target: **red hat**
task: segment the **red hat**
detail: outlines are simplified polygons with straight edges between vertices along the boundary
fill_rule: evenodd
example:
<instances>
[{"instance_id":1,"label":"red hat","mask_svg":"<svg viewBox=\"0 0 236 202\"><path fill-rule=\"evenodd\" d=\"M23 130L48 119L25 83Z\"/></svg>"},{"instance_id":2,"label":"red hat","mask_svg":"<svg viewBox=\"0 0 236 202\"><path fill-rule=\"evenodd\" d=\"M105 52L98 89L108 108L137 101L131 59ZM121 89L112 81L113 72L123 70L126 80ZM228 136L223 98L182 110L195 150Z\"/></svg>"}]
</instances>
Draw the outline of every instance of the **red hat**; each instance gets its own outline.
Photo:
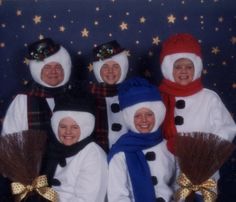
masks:
<instances>
[{"instance_id":1,"label":"red hat","mask_svg":"<svg viewBox=\"0 0 236 202\"><path fill-rule=\"evenodd\" d=\"M174 81L172 73L173 73L173 66L175 61L181 58L185 58L189 59L193 62L195 71L194 76L194 80L200 77L201 76L202 68L203 68L202 59L201 47L197 39L190 34L186 33L179 33L171 36L163 43L162 48L160 55L160 63L163 76L167 79L171 81Z\"/></svg>"},{"instance_id":2,"label":"red hat","mask_svg":"<svg viewBox=\"0 0 236 202\"><path fill-rule=\"evenodd\" d=\"M199 56L200 57L202 57L201 48L199 43L196 38L194 38L191 34L185 33L178 33L176 34L171 36L164 42L162 46L162 50L160 54L160 62L161 64L163 60L166 55L168 55L178 53L193 53Z\"/></svg>"}]
</instances>

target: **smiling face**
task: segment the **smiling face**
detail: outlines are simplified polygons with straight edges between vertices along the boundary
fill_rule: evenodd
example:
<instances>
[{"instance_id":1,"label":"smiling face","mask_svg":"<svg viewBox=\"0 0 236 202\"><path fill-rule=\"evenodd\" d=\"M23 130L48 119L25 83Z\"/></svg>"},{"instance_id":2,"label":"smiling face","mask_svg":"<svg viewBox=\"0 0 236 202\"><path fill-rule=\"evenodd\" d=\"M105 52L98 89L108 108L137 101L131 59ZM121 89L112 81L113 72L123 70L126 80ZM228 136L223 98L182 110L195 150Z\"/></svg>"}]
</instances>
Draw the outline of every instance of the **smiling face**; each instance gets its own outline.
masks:
<instances>
[{"instance_id":1,"label":"smiling face","mask_svg":"<svg viewBox=\"0 0 236 202\"><path fill-rule=\"evenodd\" d=\"M174 64L173 71L173 76L174 80L176 83L185 86L183 85L187 85L193 81L194 73L194 65L192 61L186 58L181 58L177 60L176 60Z\"/></svg>"},{"instance_id":2,"label":"smiling face","mask_svg":"<svg viewBox=\"0 0 236 202\"><path fill-rule=\"evenodd\" d=\"M155 117L153 111L150 110L150 109L143 107L136 111L134 117L134 124L136 129L141 133L147 133L151 132L154 126L155 122Z\"/></svg>"},{"instance_id":3,"label":"smiling face","mask_svg":"<svg viewBox=\"0 0 236 202\"><path fill-rule=\"evenodd\" d=\"M61 121L59 122L58 131L58 136L61 143L67 146L69 146L78 142L81 133L79 125L71 118L69 117L68 117L61 119Z\"/></svg>"},{"instance_id":4,"label":"smiling face","mask_svg":"<svg viewBox=\"0 0 236 202\"><path fill-rule=\"evenodd\" d=\"M49 62L51 63L47 63L43 68L41 72L41 80L43 81L47 84L51 86L56 86L61 83L64 79L64 71L61 65L62 64L60 64L56 62Z\"/></svg>"},{"instance_id":5,"label":"smiling face","mask_svg":"<svg viewBox=\"0 0 236 202\"><path fill-rule=\"evenodd\" d=\"M121 76L121 70L120 65L116 62L111 60L102 65L100 72L101 77L104 82L110 85L112 85L116 84L119 80Z\"/></svg>"}]
</instances>

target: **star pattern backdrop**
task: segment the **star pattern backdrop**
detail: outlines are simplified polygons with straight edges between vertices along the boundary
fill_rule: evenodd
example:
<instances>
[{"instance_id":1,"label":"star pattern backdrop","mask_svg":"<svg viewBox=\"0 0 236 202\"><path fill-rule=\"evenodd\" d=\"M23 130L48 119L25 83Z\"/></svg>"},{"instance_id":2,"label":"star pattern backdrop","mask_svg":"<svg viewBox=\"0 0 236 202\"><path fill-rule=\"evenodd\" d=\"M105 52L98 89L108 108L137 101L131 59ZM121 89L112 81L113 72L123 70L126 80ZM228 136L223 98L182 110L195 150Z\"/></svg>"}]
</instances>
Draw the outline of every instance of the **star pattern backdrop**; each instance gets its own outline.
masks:
<instances>
[{"instance_id":1,"label":"star pattern backdrop","mask_svg":"<svg viewBox=\"0 0 236 202\"><path fill-rule=\"evenodd\" d=\"M235 120L236 112L236 9L236 2L231 0L120 0L0 0L0 103L1 111L0 116L2 117L13 95L17 93L29 80L27 53L27 45L33 41L47 37L51 37L68 49L71 55L74 67L73 79L88 79L93 81L92 66L92 48L102 43L115 39L127 50L130 62L130 70L129 75L139 74L144 76L152 82L158 84L161 78L159 63L159 55L161 43L171 34L179 32L188 32L194 35L202 45L204 58L203 81L206 87L215 90L221 97L223 101ZM228 179L236 183L236 164L234 155L225 166Z\"/></svg>"}]
</instances>

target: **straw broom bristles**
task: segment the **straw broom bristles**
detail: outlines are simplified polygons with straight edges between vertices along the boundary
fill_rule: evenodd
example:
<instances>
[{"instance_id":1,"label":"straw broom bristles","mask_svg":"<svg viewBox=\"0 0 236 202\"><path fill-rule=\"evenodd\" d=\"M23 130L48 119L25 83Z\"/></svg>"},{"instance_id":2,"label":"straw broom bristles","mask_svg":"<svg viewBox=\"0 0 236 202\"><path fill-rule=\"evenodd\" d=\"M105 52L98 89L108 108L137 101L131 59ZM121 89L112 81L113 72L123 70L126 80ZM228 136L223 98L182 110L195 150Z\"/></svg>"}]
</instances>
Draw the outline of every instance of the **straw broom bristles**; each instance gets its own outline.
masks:
<instances>
[{"instance_id":1,"label":"straw broom bristles","mask_svg":"<svg viewBox=\"0 0 236 202\"><path fill-rule=\"evenodd\" d=\"M0 173L8 178L12 181L19 182L26 185L32 183L35 178L39 175L41 165L42 157L45 148L46 140L46 134L41 131L36 131L30 130L32 131L27 131L5 135L0 137Z\"/></svg>"},{"instance_id":2,"label":"straw broom bristles","mask_svg":"<svg viewBox=\"0 0 236 202\"><path fill-rule=\"evenodd\" d=\"M223 164L229 157L232 153L235 148L234 144L211 133L194 132L192 133L184 133L176 135L175 144L175 148L176 154L179 164L181 171L190 179L193 184L200 184L211 177Z\"/></svg>"}]
</instances>

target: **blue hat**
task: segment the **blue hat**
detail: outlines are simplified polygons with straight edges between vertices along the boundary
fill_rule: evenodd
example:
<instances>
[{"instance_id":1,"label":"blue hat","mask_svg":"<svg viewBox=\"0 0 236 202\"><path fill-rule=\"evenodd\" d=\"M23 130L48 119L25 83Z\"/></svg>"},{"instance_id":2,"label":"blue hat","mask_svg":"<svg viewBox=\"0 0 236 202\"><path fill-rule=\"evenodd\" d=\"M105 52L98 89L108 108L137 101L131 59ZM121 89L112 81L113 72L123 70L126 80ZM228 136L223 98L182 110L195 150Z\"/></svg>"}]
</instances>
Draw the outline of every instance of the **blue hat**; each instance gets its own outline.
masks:
<instances>
[{"instance_id":1,"label":"blue hat","mask_svg":"<svg viewBox=\"0 0 236 202\"><path fill-rule=\"evenodd\" d=\"M154 101L159 101L162 99L158 90L155 86L151 84L146 80L142 78L138 77L134 77L125 81L121 84L120 85L118 89L118 93L120 108L123 109L130 106L141 102Z\"/></svg>"}]
</instances>

